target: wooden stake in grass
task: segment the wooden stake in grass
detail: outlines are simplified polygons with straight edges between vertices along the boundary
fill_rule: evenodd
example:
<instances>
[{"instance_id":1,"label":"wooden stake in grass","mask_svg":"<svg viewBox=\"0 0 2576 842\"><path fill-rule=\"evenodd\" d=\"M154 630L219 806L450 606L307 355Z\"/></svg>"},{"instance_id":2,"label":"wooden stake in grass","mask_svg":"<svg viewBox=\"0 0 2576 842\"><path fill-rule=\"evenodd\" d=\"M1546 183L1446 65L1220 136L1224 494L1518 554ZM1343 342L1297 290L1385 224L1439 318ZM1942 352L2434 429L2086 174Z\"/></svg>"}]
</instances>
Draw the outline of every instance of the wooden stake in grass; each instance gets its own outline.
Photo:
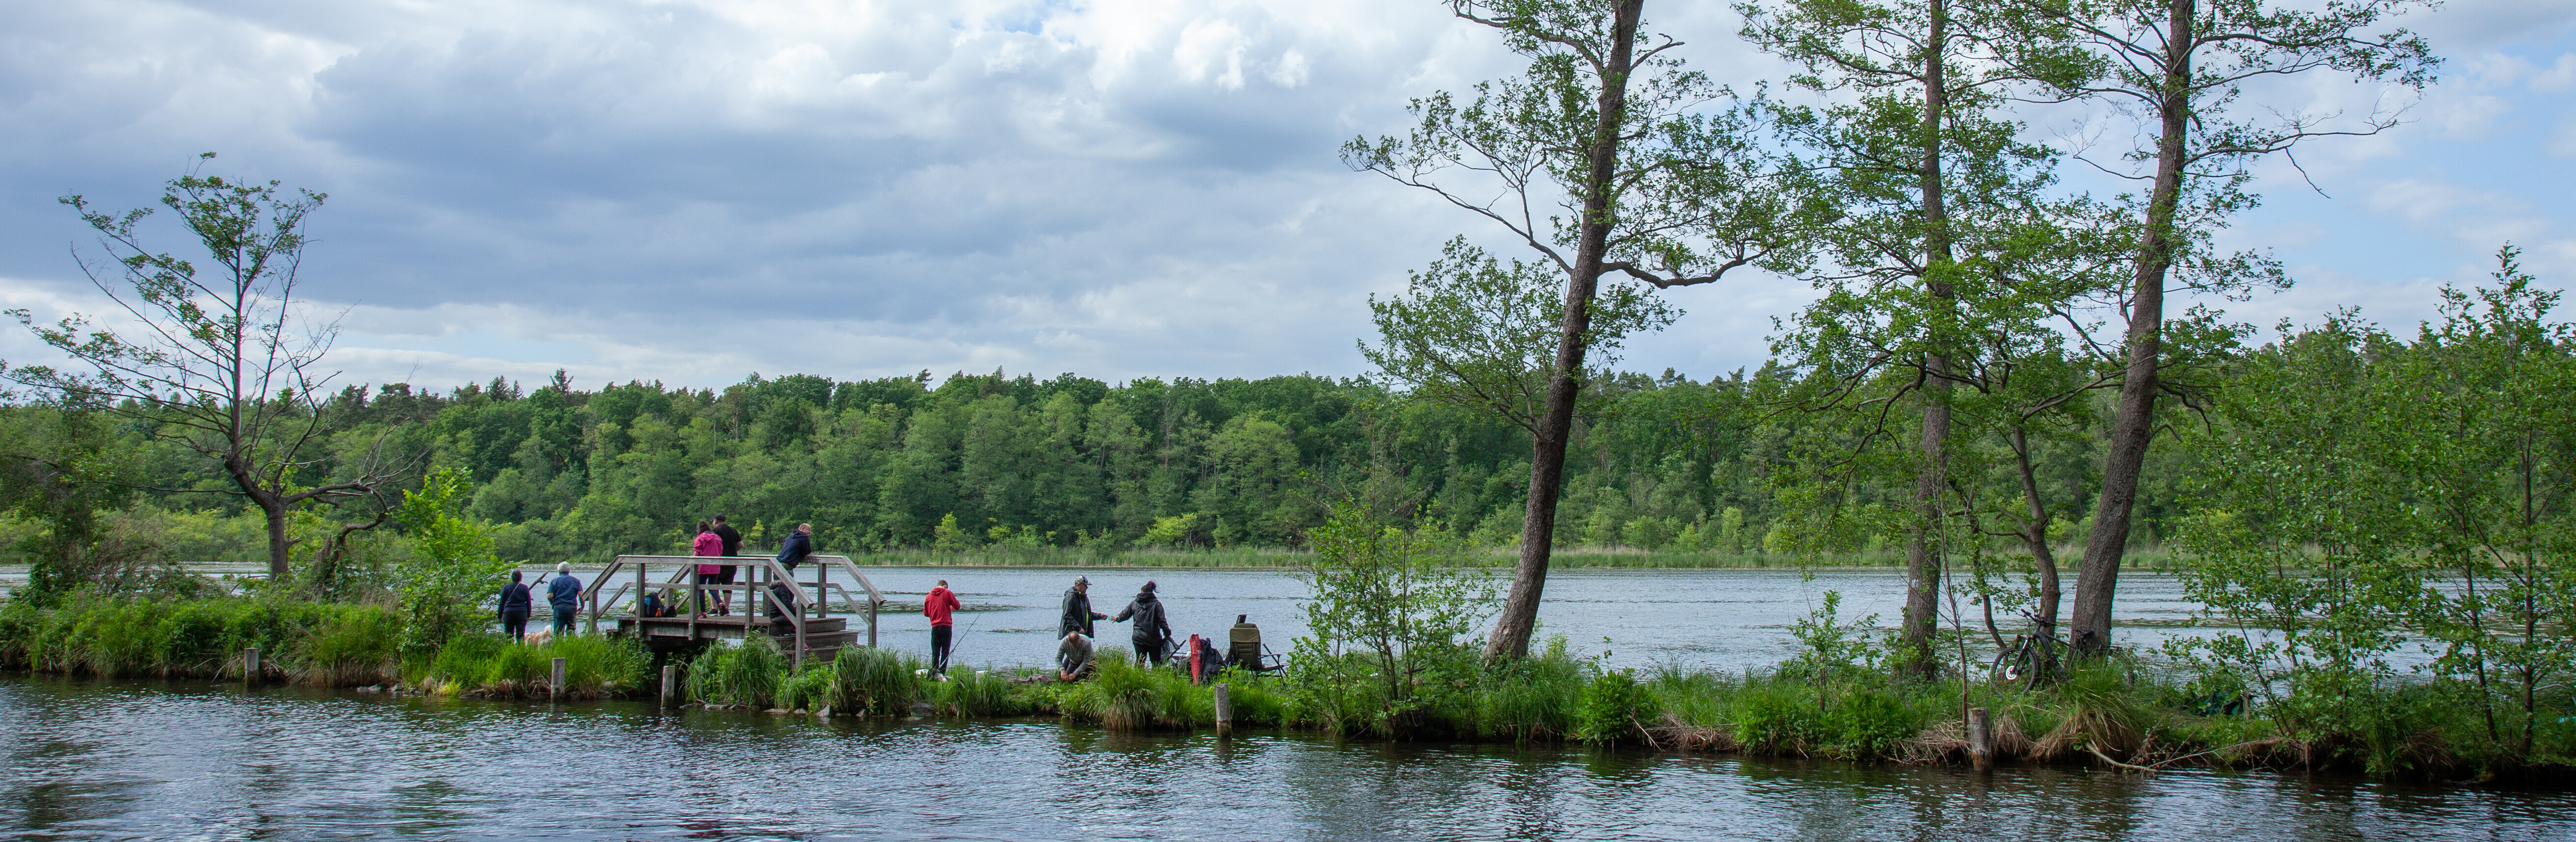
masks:
<instances>
[{"instance_id":1,"label":"wooden stake in grass","mask_svg":"<svg viewBox=\"0 0 2576 842\"><path fill-rule=\"evenodd\" d=\"M256 647L247 647L244 651L243 661L244 665L243 674L245 683L255 683L260 672L260 650Z\"/></svg>"},{"instance_id":2,"label":"wooden stake in grass","mask_svg":"<svg viewBox=\"0 0 2576 842\"><path fill-rule=\"evenodd\" d=\"M661 706L666 708L672 705L675 699L677 686L677 664L665 664L661 670L661 683L660 702Z\"/></svg>"},{"instance_id":3,"label":"wooden stake in grass","mask_svg":"<svg viewBox=\"0 0 2576 842\"><path fill-rule=\"evenodd\" d=\"M557 701L563 698L566 678L566 657L554 657L551 662L551 673L550 696Z\"/></svg>"},{"instance_id":4,"label":"wooden stake in grass","mask_svg":"<svg viewBox=\"0 0 2576 842\"><path fill-rule=\"evenodd\" d=\"M1219 683L1213 687L1213 706L1216 732L1219 737L1229 736L1232 729L1232 714L1229 684Z\"/></svg>"},{"instance_id":5,"label":"wooden stake in grass","mask_svg":"<svg viewBox=\"0 0 2576 842\"><path fill-rule=\"evenodd\" d=\"M1968 709L1967 716L1967 733L1968 749L1973 767L1976 771L1989 771L1992 767L1991 742L1991 730L1988 710L1982 706Z\"/></svg>"}]
</instances>

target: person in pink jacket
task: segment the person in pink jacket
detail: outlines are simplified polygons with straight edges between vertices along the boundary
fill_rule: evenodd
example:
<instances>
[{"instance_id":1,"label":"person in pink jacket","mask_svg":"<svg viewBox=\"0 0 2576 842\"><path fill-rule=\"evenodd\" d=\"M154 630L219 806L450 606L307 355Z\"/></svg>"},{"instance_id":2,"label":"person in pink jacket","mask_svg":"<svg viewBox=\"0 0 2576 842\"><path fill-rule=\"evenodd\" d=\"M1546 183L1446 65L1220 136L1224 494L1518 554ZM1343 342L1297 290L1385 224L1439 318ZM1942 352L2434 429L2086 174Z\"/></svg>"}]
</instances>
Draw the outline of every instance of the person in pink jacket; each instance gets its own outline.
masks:
<instances>
[{"instance_id":1,"label":"person in pink jacket","mask_svg":"<svg viewBox=\"0 0 2576 842\"><path fill-rule=\"evenodd\" d=\"M723 539L712 531L710 522L701 521L697 523L697 534L693 542L693 555L700 557L714 557L723 555ZM724 582L725 565L701 563L697 565L698 578L702 584L715 584ZM717 615L729 613L729 590L717 593ZM698 613L703 617L706 612L706 593L700 590L698 601Z\"/></svg>"},{"instance_id":2,"label":"person in pink jacket","mask_svg":"<svg viewBox=\"0 0 2576 842\"><path fill-rule=\"evenodd\" d=\"M953 647L953 612L962 606L953 592L948 589L946 580L940 580L926 596L922 613L931 620L932 671L943 676L948 665L949 654Z\"/></svg>"}]
</instances>

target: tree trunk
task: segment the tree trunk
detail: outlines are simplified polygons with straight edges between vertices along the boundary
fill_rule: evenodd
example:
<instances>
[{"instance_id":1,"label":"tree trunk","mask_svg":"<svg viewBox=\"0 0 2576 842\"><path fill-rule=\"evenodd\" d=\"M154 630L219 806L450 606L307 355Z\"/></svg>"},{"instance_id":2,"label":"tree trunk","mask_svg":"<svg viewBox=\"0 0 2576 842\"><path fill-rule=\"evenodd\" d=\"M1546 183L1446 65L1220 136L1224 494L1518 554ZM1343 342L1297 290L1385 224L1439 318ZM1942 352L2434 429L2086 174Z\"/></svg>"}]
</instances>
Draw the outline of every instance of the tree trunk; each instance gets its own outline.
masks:
<instances>
[{"instance_id":1,"label":"tree trunk","mask_svg":"<svg viewBox=\"0 0 2576 842\"><path fill-rule=\"evenodd\" d=\"M1482 653L1487 661L1527 656L1551 556L1553 531L1574 407L1579 396L1592 301L1602 269L1613 213L1611 197L1628 77L1643 0L1626 0L1615 7L1611 35L1611 47L1597 103L1599 113L1590 148L1576 256L1565 299L1560 341L1549 377L1546 405L1533 437L1533 457L1520 552L1511 588Z\"/></svg>"},{"instance_id":2,"label":"tree trunk","mask_svg":"<svg viewBox=\"0 0 2576 842\"><path fill-rule=\"evenodd\" d=\"M2167 86L2158 105L2160 122L2156 173L2138 253L2126 338L2127 364L2112 427L2093 524L2080 565L2070 644L2078 653L2097 654L2110 647L2117 575L2131 527L2131 516L2144 459L2153 433L2161 350L2160 345L2164 287L2176 244L2175 220L2186 157L2191 114L2188 98L2193 43L2194 0L2170 0L2165 77Z\"/></svg>"},{"instance_id":3,"label":"tree trunk","mask_svg":"<svg viewBox=\"0 0 2576 842\"><path fill-rule=\"evenodd\" d=\"M268 539L270 578L272 585L282 585L290 580L291 574L289 553L292 543L287 536L287 508L283 501L277 500L268 495L254 495L252 499L262 510L266 520Z\"/></svg>"},{"instance_id":4,"label":"tree trunk","mask_svg":"<svg viewBox=\"0 0 2576 842\"><path fill-rule=\"evenodd\" d=\"M2010 437L2015 451L2020 481L2031 519L2023 529L2023 538L2033 554L2039 586L2037 615L2043 632L2055 628L2060 614L2061 590L2058 566L2047 540L2047 513L2039 493L2024 431L2015 429Z\"/></svg>"},{"instance_id":5,"label":"tree trunk","mask_svg":"<svg viewBox=\"0 0 2576 842\"><path fill-rule=\"evenodd\" d=\"M1924 400L1921 457L1914 498L1920 522L1907 546L1907 591L1903 611L1904 669L1922 678L1937 677L1939 667L1932 642L1938 628L1939 592L1943 562L1937 540L1946 480L1946 446L1950 425L1948 358L1945 349L1947 313L1935 313L1927 322L1927 348L1922 370ZM1923 66L1924 106L1920 189L1926 236L1925 284L1934 308L1946 311L1954 293L1944 274L1954 259L1948 235L1941 155L1945 94L1946 4L1941 0L1930 3L1928 48Z\"/></svg>"}]
</instances>

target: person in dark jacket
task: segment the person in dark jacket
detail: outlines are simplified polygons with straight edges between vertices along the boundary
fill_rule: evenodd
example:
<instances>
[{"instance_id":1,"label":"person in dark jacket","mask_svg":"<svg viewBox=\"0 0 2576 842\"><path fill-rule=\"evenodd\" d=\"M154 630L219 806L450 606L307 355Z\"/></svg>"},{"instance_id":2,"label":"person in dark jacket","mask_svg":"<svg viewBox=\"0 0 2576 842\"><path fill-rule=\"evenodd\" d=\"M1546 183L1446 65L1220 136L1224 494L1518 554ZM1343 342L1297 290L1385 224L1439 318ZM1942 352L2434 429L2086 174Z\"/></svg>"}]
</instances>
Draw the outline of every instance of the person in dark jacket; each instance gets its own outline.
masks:
<instances>
[{"instance_id":1,"label":"person in dark jacket","mask_svg":"<svg viewBox=\"0 0 2576 842\"><path fill-rule=\"evenodd\" d=\"M725 515L719 513L713 517L713 531L722 542L722 556L739 556L743 538L739 531L730 526Z\"/></svg>"},{"instance_id":2,"label":"person in dark jacket","mask_svg":"<svg viewBox=\"0 0 2576 842\"><path fill-rule=\"evenodd\" d=\"M1094 621L1108 618L1108 615L1094 611L1087 596L1088 577L1078 577L1064 595L1059 628L1057 635L1060 640L1066 634L1079 632L1086 638L1095 638Z\"/></svg>"},{"instance_id":3,"label":"person in dark jacket","mask_svg":"<svg viewBox=\"0 0 2576 842\"><path fill-rule=\"evenodd\" d=\"M738 556L742 541L742 535L727 523L725 515L719 514L714 516L711 532L718 538L720 545L718 556ZM741 565L732 564L715 565L716 575L711 581L721 584L730 585L740 580ZM718 591L720 614L729 614L730 599L732 590Z\"/></svg>"},{"instance_id":4,"label":"person in dark jacket","mask_svg":"<svg viewBox=\"0 0 2576 842\"><path fill-rule=\"evenodd\" d=\"M812 552L811 527L810 523L800 523L782 542L782 547L775 560L791 573Z\"/></svg>"},{"instance_id":5,"label":"person in dark jacket","mask_svg":"<svg viewBox=\"0 0 2576 842\"><path fill-rule=\"evenodd\" d=\"M528 620L533 607L531 589L524 582L524 572L513 571L510 582L501 590L498 605L498 615L506 633L516 641L524 640Z\"/></svg>"},{"instance_id":6,"label":"person in dark jacket","mask_svg":"<svg viewBox=\"0 0 2576 842\"><path fill-rule=\"evenodd\" d=\"M1142 588L1133 602L1110 620L1114 622L1133 621L1131 641L1138 655L1139 663L1160 666L1165 659L1171 635L1163 605L1156 596L1156 584L1150 580Z\"/></svg>"},{"instance_id":7,"label":"person in dark jacket","mask_svg":"<svg viewBox=\"0 0 2576 842\"><path fill-rule=\"evenodd\" d=\"M567 562L560 562L557 568L558 575L549 584L549 602L553 612L552 635L561 636L571 633L574 618L578 614L582 583L571 574L571 565Z\"/></svg>"}]
</instances>

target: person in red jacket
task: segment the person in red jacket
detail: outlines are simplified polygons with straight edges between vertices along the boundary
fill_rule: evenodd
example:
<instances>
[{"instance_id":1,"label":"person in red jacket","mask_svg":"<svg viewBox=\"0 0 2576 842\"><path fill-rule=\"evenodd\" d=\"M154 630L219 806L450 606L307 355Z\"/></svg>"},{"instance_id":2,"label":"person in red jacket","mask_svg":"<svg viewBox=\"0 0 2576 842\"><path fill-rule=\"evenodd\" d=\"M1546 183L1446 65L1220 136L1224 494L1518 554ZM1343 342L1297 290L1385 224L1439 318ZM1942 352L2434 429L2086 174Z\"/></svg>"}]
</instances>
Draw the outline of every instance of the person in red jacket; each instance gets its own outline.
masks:
<instances>
[{"instance_id":1,"label":"person in red jacket","mask_svg":"<svg viewBox=\"0 0 2576 842\"><path fill-rule=\"evenodd\" d=\"M953 614L961 605L955 594L948 589L947 580L939 580L936 586L926 595L923 612L931 621L932 672L945 676L950 651L953 647Z\"/></svg>"}]
</instances>

